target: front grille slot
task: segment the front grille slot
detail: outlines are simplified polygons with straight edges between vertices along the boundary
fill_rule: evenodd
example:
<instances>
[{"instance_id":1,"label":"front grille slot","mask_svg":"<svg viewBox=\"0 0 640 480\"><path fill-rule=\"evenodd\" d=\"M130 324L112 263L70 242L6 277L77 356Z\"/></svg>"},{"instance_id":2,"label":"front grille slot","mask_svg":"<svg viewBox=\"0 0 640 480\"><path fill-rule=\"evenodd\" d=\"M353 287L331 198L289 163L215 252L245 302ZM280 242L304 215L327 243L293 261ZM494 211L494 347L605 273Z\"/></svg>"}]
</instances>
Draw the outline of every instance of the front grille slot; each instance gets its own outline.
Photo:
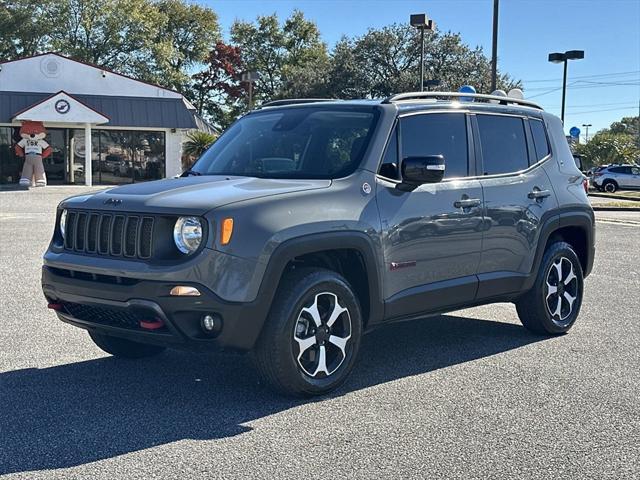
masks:
<instances>
[{"instance_id":1,"label":"front grille slot","mask_svg":"<svg viewBox=\"0 0 640 480\"><path fill-rule=\"evenodd\" d=\"M83 253L133 258L147 259L151 258L153 251L152 245L154 226L154 218L145 216L121 214L117 215L106 213L79 211L68 211L64 246L66 250Z\"/></svg>"},{"instance_id":2,"label":"front grille slot","mask_svg":"<svg viewBox=\"0 0 640 480\"><path fill-rule=\"evenodd\" d=\"M151 311L133 309L120 309L98 306L64 302L63 304L64 312L76 319L96 324L104 325L134 330L145 330L140 327L140 321L153 321L157 319L155 312ZM159 333L166 332L166 327L154 331Z\"/></svg>"}]
</instances>

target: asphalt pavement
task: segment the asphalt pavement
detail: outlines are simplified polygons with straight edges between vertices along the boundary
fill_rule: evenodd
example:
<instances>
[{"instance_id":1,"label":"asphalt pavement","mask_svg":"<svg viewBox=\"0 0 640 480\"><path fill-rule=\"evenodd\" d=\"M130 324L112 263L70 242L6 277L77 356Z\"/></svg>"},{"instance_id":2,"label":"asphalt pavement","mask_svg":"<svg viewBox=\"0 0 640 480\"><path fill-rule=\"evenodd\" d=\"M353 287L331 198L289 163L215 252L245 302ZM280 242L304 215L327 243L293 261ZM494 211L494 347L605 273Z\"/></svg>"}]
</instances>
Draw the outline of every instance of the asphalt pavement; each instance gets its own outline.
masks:
<instances>
[{"instance_id":1,"label":"asphalt pavement","mask_svg":"<svg viewBox=\"0 0 640 480\"><path fill-rule=\"evenodd\" d=\"M0 192L0 476L11 478L103 478L107 479L198 478L393 478L640 478L640 213L619 219L610 212L598 212L597 255L593 274L586 281L585 299L577 325L566 335L552 338L534 336L521 327L512 304L496 304L378 329L365 337L357 366L346 386L327 398L310 401L283 399L262 386L247 357L220 353L203 354L169 351L153 359L132 362L111 358L94 346L85 332L62 323L46 308L39 284L41 258L50 237L55 206L63 197L83 190L48 187L37 191Z\"/></svg>"}]
</instances>

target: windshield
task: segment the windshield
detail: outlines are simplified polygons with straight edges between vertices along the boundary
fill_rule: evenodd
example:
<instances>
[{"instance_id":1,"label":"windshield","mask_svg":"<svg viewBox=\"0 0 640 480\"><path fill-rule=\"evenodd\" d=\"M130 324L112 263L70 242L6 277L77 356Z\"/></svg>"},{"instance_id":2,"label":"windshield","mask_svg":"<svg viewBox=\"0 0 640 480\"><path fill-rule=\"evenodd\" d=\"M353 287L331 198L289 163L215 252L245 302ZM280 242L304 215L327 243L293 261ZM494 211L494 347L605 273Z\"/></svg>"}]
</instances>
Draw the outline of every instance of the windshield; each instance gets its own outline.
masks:
<instances>
[{"instance_id":1,"label":"windshield","mask_svg":"<svg viewBox=\"0 0 640 480\"><path fill-rule=\"evenodd\" d=\"M376 108L371 106L324 106L281 109L250 114L240 120L229 129L204 153L191 170L202 175L222 175L276 178L331 179L349 175L358 167L371 137L379 114Z\"/></svg>"}]
</instances>

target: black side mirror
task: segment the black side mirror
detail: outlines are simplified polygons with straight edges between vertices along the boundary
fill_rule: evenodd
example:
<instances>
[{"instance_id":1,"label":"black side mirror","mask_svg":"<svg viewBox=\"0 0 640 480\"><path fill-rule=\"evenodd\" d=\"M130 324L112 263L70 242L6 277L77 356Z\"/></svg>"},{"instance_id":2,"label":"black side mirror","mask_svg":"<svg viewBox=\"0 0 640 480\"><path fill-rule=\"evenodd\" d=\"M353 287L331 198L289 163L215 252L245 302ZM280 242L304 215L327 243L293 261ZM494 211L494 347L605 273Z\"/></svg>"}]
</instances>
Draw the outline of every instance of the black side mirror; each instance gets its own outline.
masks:
<instances>
[{"instance_id":1,"label":"black side mirror","mask_svg":"<svg viewBox=\"0 0 640 480\"><path fill-rule=\"evenodd\" d=\"M443 179L445 171L445 160L443 155L432 155L420 157L408 157L403 160L401 168L402 178L402 184L405 189L415 189L416 187L425 183L435 183L439 182Z\"/></svg>"}]
</instances>

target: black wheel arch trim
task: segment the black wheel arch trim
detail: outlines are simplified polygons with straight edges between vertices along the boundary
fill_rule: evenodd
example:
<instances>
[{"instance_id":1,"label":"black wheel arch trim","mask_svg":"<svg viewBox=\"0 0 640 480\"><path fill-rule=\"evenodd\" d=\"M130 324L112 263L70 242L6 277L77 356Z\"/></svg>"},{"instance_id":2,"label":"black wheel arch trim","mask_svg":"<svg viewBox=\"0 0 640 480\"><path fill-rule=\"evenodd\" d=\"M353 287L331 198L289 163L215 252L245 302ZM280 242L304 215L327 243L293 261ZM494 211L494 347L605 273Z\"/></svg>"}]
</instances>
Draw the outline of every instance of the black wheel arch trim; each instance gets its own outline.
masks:
<instances>
[{"instance_id":1,"label":"black wheel arch trim","mask_svg":"<svg viewBox=\"0 0 640 480\"><path fill-rule=\"evenodd\" d=\"M384 303L382 299L380 266L377 258L382 253L376 254L377 249L372 238L363 232L353 231L340 231L311 234L289 239L278 245L271 255L262 279L255 302L266 306L265 317L273 301L281 279L287 265L294 258L307 254L331 250L353 249L361 254L367 271L369 296L369 316L367 324L371 325L381 322L384 316Z\"/></svg>"},{"instance_id":2,"label":"black wheel arch trim","mask_svg":"<svg viewBox=\"0 0 640 480\"><path fill-rule=\"evenodd\" d=\"M553 217L548 218L544 223L539 236L533 265L530 274L524 283L523 290L529 290L535 281L539 267L540 267L547 243L554 233L563 228L568 227L578 227L583 231L586 237L587 250L586 267L583 274L586 278L591 272L593 265L595 253L595 219L593 211L590 206L580 205L574 205L558 209Z\"/></svg>"}]
</instances>

